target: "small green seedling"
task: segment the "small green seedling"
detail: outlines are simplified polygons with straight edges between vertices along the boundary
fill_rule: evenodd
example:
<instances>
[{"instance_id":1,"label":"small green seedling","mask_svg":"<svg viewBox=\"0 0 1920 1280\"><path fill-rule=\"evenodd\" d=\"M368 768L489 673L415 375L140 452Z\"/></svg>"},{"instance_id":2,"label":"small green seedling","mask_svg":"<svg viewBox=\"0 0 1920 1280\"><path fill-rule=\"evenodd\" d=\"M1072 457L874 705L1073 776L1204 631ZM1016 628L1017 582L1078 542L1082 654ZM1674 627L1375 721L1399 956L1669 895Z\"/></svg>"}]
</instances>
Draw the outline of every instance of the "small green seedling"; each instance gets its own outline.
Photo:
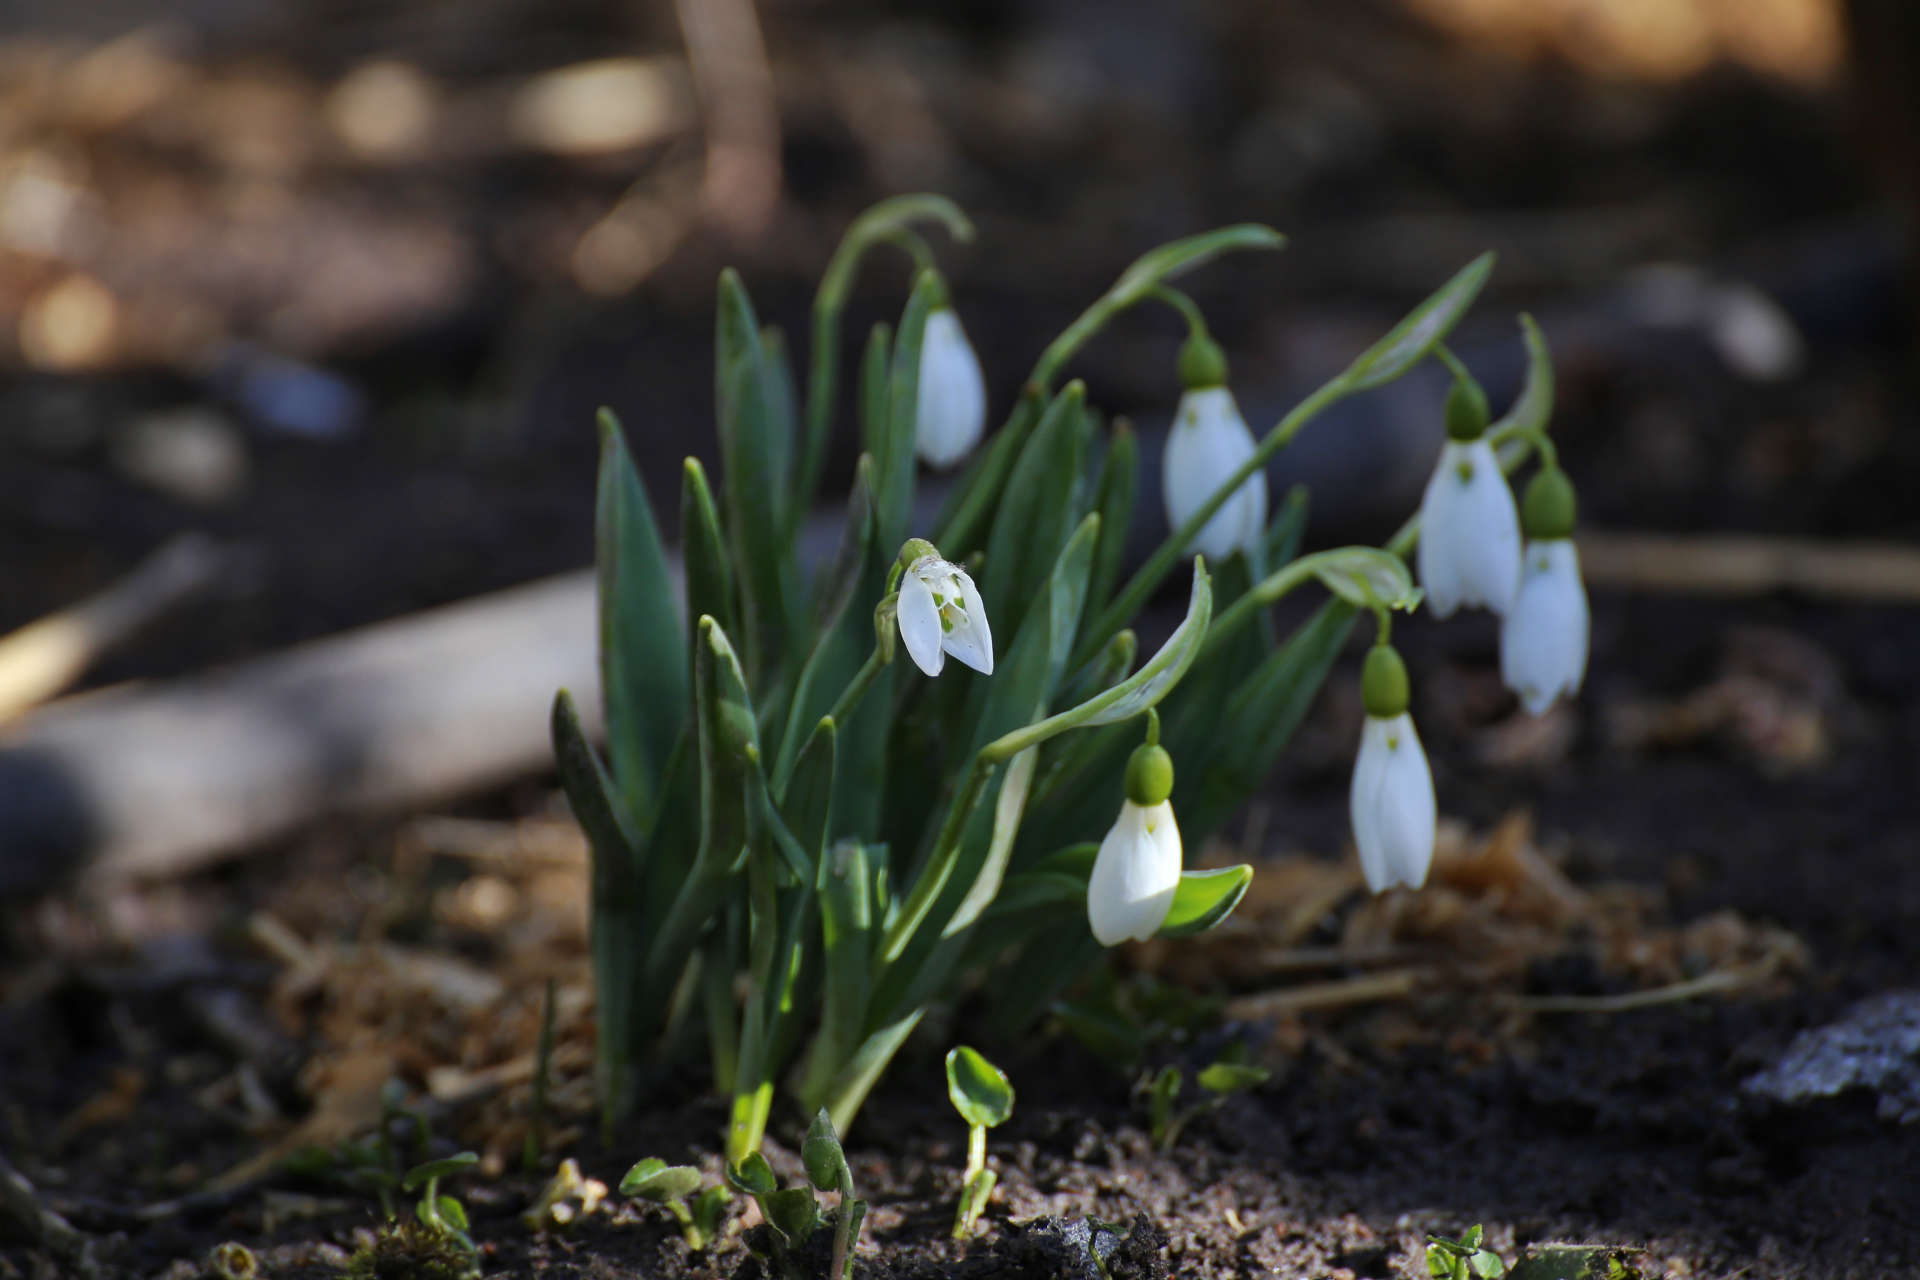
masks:
<instances>
[{"instance_id":1,"label":"small green seedling","mask_svg":"<svg viewBox=\"0 0 1920 1280\"><path fill-rule=\"evenodd\" d=\"M812 1187L806 1184L782 1189L764 1155L755 1150L738 1164L726 1169L726 1182L737 1191L750 1195L756 1200L768 1230L764 1237L769 1247L763 1252L775 1269L788 1280L811 1280L795 1256L795 1251L804 1248L821 1224L821 1213ZM748 1237L749 1247L761 1252L750 1233Z\"/></svg>"},{"instance_id":2,"label":"small green seedling","mask_svg":"<svg viewBox=\"0 0 1920 1280\"><path fill-rule=\"evenodd\" d=\"M584 1177L575 1158L561 1160L560 1166L531 1206L522 1215L521 1220L528 1230L537 1232L553 1227L566 1227L597 1211L608 1195L604 1182Z\"/></svg>"},{"instance_id":3,"label":"small green seedling","mask_svg":"<svg viewBox=\"0 0 1920 1280\"><path fill-rule=\"evenodd\" d=\"M1156 1147L1163 1152L1171 1149L1186 1125L1201 1114L1219 1107L1232 1095L1252 1089L1266 1082L1270 1073L1262 1066L1223 1060L1216 1061L1199 1072L1195 1079L1204 1096L1198 1101L1182 1109L1177 1109L1177 1103L1184 1081L1184 1073L1170 1064L1155 1076L1148 1087L1149 1130Z\"/></svg>"},{"instance_id":4,"label":"small green seedling","mask_svg":"<svg viewBox=\"0 0 1920 1280\"><path fill-rule=\"evenodd\" d=\"M439 1193L440 1180L465 1170L478 1163L479 1156L470 1150L446 1158L422 1163L408 1170L401 1181L404 1191L422 1190L422 1196L415 1209L416 1216L423 1227L452 1239L471 1253L476 1251L470 1236L468 1217L463 1205L454 1195Z\"/></svg>"},{"instance_id":5,"label":"small green seedling","mask_svg":"<svg viewBox=\"0 0 1920 1280\"><path fill-rule=\"evenodd\" d=\"M969 1126L968 1160L952 1234L954 1239L965 1239L987 1203L998 1176L985 1165L986 1131L1009 1118L1014 1102L1014 1092L1006 1074L969 1046L957 1046L947 1054L945 1064L949 1095L954 1106Z\"/></svg>"},{"instance_id":6,"label":"small green seedling","mask_svg":"<svg viewBox=\"0 0 1920 1280\"><path fill-rule=\"evenodd\" d=\"M802 1147L803 1161L810 1181L817 1190L835 1190L841 1199L836 1214L833 1258L829 1276L838 1280L852 1280L853 1249L868 1207L867 1202L855 1197L849 1167L835 1129L826 1108L821 1108L811 1126Z\"/></svg>"},{"instance_id":7,"label":"small green seedling","mask_svg":"<svg viewBox=\"0 0 1920 1280\"><path fill-rule=\"evenodd\" d=\"M688 1249L697 1252L703 1251L717 1239L729 1199L725 1187L717 1185L701 1190L702 1177L698 1169L688 1166L669 1166L660 1158L650 1157L636 1163L622 1179L619 1189L623 1195L652 1202L666 1207L679 1223Z\"/></svg>"},{"instance_id":8,"label":"small green seedling","mask_svg":"<svg viewBox=\"0 0 1920 1280\"><path fill-rule=\"evenodd\" d=\"M1426 1259L1428 1274L1435 1280L1490 1280L1507 1274L1506 1263L1496 1254L1482 1245L1483 1227L1476 1223L1458 1240L1429 1235Z\"/></svg>"},{"instance_id":9,"label":"small green seedling","mask_svg":"<svg viewBox=\"0 0 1920 1280\"><path fill-rule=\"evenodd\" d=\"M380 1091L381 1118L374 1136L364 1141L344 1141L333 1147L311 1146L298 1150L286 1160L284 1168L290 1173L336 1184L353 1192L374 1195L380 1203L382 1220L391 1221L398 1217L396 1194L403 1180L402 1145L411 1145L416 1165L426 1161L432 1142L431 1123L424 1111L406 1105L406 1088L400 1080L389 1079Z\"/></svg>"}]
</instances>

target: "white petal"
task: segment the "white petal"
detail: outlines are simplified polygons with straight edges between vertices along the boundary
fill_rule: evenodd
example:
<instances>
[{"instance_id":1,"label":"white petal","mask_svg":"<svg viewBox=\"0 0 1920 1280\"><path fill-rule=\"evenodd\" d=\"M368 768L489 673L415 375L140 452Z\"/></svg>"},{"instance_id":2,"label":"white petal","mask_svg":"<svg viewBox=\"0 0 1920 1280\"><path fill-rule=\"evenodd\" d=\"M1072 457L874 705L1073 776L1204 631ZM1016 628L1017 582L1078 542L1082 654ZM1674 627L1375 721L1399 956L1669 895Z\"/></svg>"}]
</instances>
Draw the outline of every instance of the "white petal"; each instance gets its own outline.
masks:
<instances>
[{"instance_id":1,"label":"white petal","mask_svg":"<svg viewBox=\"0 0 1920 1280\"><path fill-rule=\"evenodd\" d=\"M940 616L929 586L916 570L909 570L902 578L899 590L897 618L901 636L912 659L927 676L939 676L944 664Z\"/></svg>"},{"instance_id":2,"label":"white petal","mask_svg":"<svg viewBox=\"0 0 1920 1280\"><path fill-rule=\"evenodd\" d=\"M1350 818L1362 869L1370 891L1378 894L1390 886L1386 865L1381 856L1377 804L1380 778L1387 760L1388 749L1385 740L1386 720L1368 716L1364 721L1362 738L1350 789Z\"/></svg>"},{"instance_id":3,"label":"white petal","mask_svg":"<svg viewBox=\"0 0 1920 1280\"><path fill-rule=\"evenodd\" d=\"M1447 441L1423 499L1421 544L1418 559L1422 583L1435 616L1446 617L1461 605L1481 605L1503 615L1511 605L1518 588L1521 548L1517 507L1489 442L1484 438L1468 443Z\"/></svg>"},{"instance_id":4,"label":"white petal","mask_svg":"<svg viewBox=\"0 0 1920 1280\"><path fill-rule=\"evenodd\" d=\"M1434 845L1437 811L1430 770L1409 714L1387 718L1367 717L1353 781L1350 809L1364 873L1371 890L1377 893L1400 882L1416 889L1426 880Z\"/></svg>"},{"instance_id":5,"label":"white petal","mask_svg":"<svg viewBox=\"0 0 1920 1280\"><path fill-rule=\"evenodd\" d=\"M1576 693L1584 677L1589 645L1589 607L1579 571L1577 551L1569 539L1536 540L1527 547L1522 581L1515 604L1503 623L1501 643L1502 678L1530 714L1539 715L1549 708L1560 693Z\"/></svg>"},{"instance_id":6,"label":"white petal","mask_svg":"<svg viewBox=\"0 0 1920 1280\"><path fill-rule=\"evenodd\" d=\"M942 644L946 651L964 664L983 674L991 674L993 670L993 644L987 615L977 588L967 573L955 567L952 573L953 584L957 587L966 618L943 635Z\"/></svg>"},{"instance_id":7,"label":"white petal","mask_svg":"<svg viewBox=\"0 0 1920 1280\"><path fill-rule=\"evenodd\" d=\"M983 371L953 309L945 306L928 314L923 338L918 384L915 437L916 451L921 460L936 468L951 467L966 457L979 442L985 427L986 395Z\"/></svg>"},{"instance_id":8,"label":"white petal","mask_svg":"<svg viewBox=\"0 0 1920 1280\"><path fill-rule=\"evenodd\" d=\"M1163 499L1170 526L1177 528L1191 517L1224 481L1255 452L1257 445L1228 390L1222 387L1185 392L1179 404L1163 458ZM1197 533L1187 551L1197 551L1218 562L1237 550L1251 551L1264 527L1267 504L1267 484L1264 472L1255 471Z\"/></svg>"},{"instance_id":9,"label":"white petal","mask_svg":"<svg viewBox=\"0 0 1920 1280\"><path fill-rule=\"evenodd\" d=\"M1128 939L1144 941L1153 936L1165 919L1179 882L1182 856L1181 842L1169 803L1143 807L1128 801L1100 846L1088 888L1088 913L1091 930L1102 946L1113 946Z\"/></svg>"}]
</instances>

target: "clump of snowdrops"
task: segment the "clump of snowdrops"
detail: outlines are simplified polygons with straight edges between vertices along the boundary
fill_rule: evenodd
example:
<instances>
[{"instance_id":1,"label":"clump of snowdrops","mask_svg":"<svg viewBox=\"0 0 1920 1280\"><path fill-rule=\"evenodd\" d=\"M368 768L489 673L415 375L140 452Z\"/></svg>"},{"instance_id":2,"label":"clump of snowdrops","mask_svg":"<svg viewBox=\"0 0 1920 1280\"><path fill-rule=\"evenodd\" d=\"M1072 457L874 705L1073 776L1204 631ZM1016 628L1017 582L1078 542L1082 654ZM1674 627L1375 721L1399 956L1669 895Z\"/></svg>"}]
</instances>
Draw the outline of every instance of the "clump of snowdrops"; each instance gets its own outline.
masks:
<instances>
[{"instance_id":1,"label":"clump of snowdrops","mask_svg":"<svg viewBox=\"0 0 1920 1280\"><path fill-rule=\"evenodd\" d=\"M599 1014L598 1079L609 1118L631 1104L663 1070L704 1049L716 1088L730 1098L729 1165L757 1151L779 1089L797 1117L825 1113L840 1132L931 1008L982 982L993 1029L1009 1034L1033 1022L1112 945L1212 928L1245 894L1252 868L1185 871L1181 862L1263 782L1363 614L1376 625L1362 680L1367 720L1351 793L1356 847L1371 886L1421 885L1433 847L1435 802L1390 624L1423 598L1406 564L1422 525L1412 518L1388 544L1298 555L1307 499L1298 489L1269 505L1264 465L1330 404L1395 380L1431 356L1454 368L1444 449L1423 507L1420 577L1436 614L1475 604L1504 614L1503 671L1532 711L1578 685L1585 662L1586 610L1570 540L1574 497L1544 434L1553 386L1544 340L1523 317L1531 371L1515 406L1494 424L1478 386L1440 345L1486 282L1491 255L1470 263L1257 439L1236 408L1223 352L1174 280L1225 254L1282 247L1272 229L1240 224L1163 245L1137 260L1040 354L1000 429L986 434L987 385L920 226L971 239L971 224L947 199L923 194L884 201L852 223L816 294L804 395L779 332L761 327L739 276L722 273L715 312L719 485L690 457L682 474L677 566L616 420L603 412L596 523L607 759L603 765L565 691L556 700L552 729L562 782L593 849L591 932ZM1185 390L1155 480L1173 532L1131 573L1123 553L1143 471L1135 434L1093 409L1083 383L1059 381L1081 348L1150 302L1187 328L1174 376ZM868 334L849 396L861 443L836 556L805 564L796 537L814 504L841 405L841 316L855 274L876 248L908 252L919 270L898 322ZM1164 583L1185 577L1185 616L1144 659L1134 622ZM1278 636L1268 606L1316 583L1330 598L1290 635ZM940 513L915 500L919 471L966 464ZM1533 452L1543 463L1520 505L1504 475Z\"/></svg>"}]
</instances>

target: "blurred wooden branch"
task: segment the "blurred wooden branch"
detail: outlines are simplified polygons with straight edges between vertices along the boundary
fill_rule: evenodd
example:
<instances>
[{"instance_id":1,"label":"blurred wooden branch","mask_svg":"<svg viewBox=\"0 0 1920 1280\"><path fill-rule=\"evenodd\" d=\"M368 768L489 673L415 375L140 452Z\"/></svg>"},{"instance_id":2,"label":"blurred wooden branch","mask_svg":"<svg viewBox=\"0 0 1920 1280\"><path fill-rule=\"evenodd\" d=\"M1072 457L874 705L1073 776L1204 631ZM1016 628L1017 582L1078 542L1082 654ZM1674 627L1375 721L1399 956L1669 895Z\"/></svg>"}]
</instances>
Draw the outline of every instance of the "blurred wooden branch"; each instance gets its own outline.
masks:
<instances>
[{"instance_id":1,"label":"blurred wooden branch","mask_svg":"<svg viewBox=\"0 0 1920 1280\"><path fill-rule=\"evenodd\" d=\"M1678 535L1584 532L1577 537L1583 572L1590 586L1717 596L1745 596L1789 590L1816 597L1890 603L1920 603L1920 548L1889 543L1838 542L1742 535Z\"/></svg>"},{"instance_id":2,"label":"blurred wooden branch","mask_svg":"<svg viewBox=\"0 0 1920 1280\"><path fill-rule=\"evenodd\" d=\"M68 877L170 875L265 841L334 811L405 810L549 768L548 713L556 689L570 687L583 713L596 720L600 709L593 574L581 571L366 628L179 682L109 689L51 705L21 721L0 751L0 894L39 892Z\"/></svg>"},{"instance_id":3,"label":"blurred wooden branch","mask_svg":"<svg viewBox=\"0 0 1920 1280\"><path fill-rule=\"evenodd\" d=\"M227 554L203 535L187 534L170 541L117 584L83 602L0 637L0 725L63 691L102 656L213 584L227 563Z\"/></svg>"},{"instance_id":4,"label":"blurred wooden branch","mask_svg":"<svg viewBox=\"0 0 1920 1280\"><path fill-rule=\"evenodd\" d=\"M751 0L677 0L676 5L705 122L706 158L703 198L708 216L737 238L753 238L766 230L778 201L781 183L780 129L773 82L761 28Z\"/></svg>"}]
</instances>

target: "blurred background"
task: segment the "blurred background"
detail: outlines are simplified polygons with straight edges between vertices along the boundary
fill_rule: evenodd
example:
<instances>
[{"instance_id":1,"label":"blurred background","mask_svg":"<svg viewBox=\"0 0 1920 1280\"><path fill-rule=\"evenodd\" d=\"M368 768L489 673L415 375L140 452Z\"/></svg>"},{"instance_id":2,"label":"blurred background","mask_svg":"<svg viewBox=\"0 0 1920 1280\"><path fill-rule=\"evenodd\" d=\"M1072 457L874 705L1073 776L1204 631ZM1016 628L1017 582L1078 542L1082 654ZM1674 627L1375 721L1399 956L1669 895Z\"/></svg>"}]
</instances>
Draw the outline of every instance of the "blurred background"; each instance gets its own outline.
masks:
<instances>
[{"instance_id":1,"label":"blurred background","mask_svg":"<svg viewBox=\"0 0 1920 1280\"><path fill-rule=\"evenodd\" d=\"M918 189L950 193L979 220L979 240L942 256L1002 411L1039 347L1141 249L1225 221L1265 220L1293 237L1289 252L1196 277L1256 428L1477 251L1500 251L1492 288L1459 345L1516 352L1513 311L1540 311L1563 363L1564 425L1595 524L1890 535L1913 531L1899 280L1914 177L1914 19L1898 0L1370 0L1341 4L1059 0L878 3L834 0L430 0L399 6L329 0L11 1L0 46L0 626L22 624L113 581L176 532L205 530L241 553L197 603L96 669L97 680L173 674L579 565L591 559L592 409L620 410L672 508L678 456L710 447L710 299L718 267L739 264L762 310L803 348L810 287L850 216L879 196ZM1144 314L1104 338L1080 363L1100 404L1148 422L1171 406L1177 324ZM1369 531L1368 484L1353 484L1341 431L1303 440L1318 479L1315 537ZM906 271L884 259L863 276L848 332L898 312ZM1356 406L1369 450L1409 414L1432 414L1425 389L1408 404Z\"/></svg>"}]
</instances>

